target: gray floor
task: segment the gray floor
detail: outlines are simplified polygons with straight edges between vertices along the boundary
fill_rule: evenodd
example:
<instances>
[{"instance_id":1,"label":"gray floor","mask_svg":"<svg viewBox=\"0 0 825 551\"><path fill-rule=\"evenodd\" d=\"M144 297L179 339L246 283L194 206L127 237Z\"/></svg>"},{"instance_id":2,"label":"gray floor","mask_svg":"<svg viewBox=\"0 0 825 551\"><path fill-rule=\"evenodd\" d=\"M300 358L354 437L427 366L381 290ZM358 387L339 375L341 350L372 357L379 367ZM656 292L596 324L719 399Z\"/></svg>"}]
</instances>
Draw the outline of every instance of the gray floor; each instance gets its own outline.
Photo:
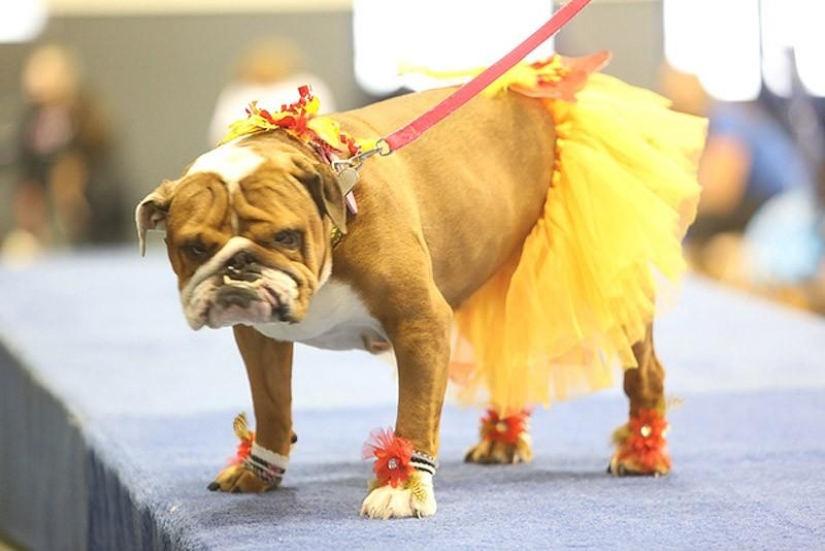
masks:
<instances>
[{"instance_id":1,"label":"gray floor","mask_svg":"<svg viewBox=\"0 0 825 551\"><path fill-rule=\"evenodd\" d=\"M0 270L0 419L21 420L0 425L0 530L37 549L204 549L253 548L263 538L283 548L384 548L403 531L406 546L500 548L503 532L513 547L656 548L814 548L825 536L825 378L825 321L688 277L678 301L664 311L657 325L657 348L668 369L668 394L684 398L684 405L671 413L674 473L663 480L616 480L605 475L610 430L623 420L627 405L618 389L561 404L535 415L536 462L511 469L488 469L461 464L462 453L475 437L478 411L445 407L437 516L422 523L370 523L356 517L370 467L360 460L360 446L371 429L394 423L395 371L387 362L359 353L325 353L302 347L297 355L294 386L297 429L300 436L284 489L262 496L211 495L204 487L234 449L231 416L250 407L247 382L229 331L192 332L186 327L167 260L159 252L142 260L130 249L53 258L24 270ZM513 521L530 529L513 531Z\"/></svg>"}]
</instances>

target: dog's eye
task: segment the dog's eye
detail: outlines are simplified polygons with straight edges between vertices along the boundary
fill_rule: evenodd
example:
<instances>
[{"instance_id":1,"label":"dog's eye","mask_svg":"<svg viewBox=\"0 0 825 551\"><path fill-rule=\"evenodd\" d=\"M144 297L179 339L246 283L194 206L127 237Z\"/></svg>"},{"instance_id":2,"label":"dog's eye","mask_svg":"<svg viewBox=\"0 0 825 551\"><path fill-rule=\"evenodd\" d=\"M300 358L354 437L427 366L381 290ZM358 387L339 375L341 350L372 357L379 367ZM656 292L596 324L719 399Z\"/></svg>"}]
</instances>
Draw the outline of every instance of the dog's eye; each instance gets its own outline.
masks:
<instances>
[{"instance_id":1,"label":"dog's eye","mask_svg":"<svg viewBox=\"0 0 825 551\"><path fill-rule=\"evenodd\" d=\"M200 243L188 243L190 244L183 245L181 249L187 257L193 260L203 260L208 256L209 252L208 248L204 245Z\"/></svg>"},{"instance_id":2,"label":"dog's eye","mask_svg":"<svg viewBox=\"0 0 825 551\"><path fill-rule=\"evenodd\" d=\"M278 245L290 249L297 249L301 243L301 235L298 231L292 230L284 230L277 233L274 238L274 242Z\"/></svg>"}]
</instances>

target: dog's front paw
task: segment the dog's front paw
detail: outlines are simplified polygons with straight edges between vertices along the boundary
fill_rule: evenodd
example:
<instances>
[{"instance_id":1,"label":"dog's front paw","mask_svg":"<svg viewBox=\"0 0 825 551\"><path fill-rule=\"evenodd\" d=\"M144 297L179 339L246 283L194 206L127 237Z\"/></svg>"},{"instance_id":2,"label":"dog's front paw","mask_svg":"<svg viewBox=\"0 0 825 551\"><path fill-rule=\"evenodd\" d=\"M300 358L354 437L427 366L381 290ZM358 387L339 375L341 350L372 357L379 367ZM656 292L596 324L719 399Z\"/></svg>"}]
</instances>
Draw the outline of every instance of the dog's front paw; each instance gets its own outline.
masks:
<instances>
[{"instance_id":1,"label":"dog's front paw","mask_svg":"<svg viewBox=\"0 0 825 551\"><path fill-rule=\"evenodd\" d=\"M215 479L207 488L212 491L219 491L234 493L262 493L274 489L279 485L280 479L273 481L267 481L261 478L242 465L231 465L220 472Z\"/></svg>"},{"instance_id":2,"label":"dog's front paw","mask_svg":"<svg viewBox=\"0 0 825 551\"><path fill-rule=\"evenodd\" d=\"M486 417L482 418L480 431L481 441L467 452L464 462L483 464L512 464L533 461L532 440L528 432L529 412L525 410L512 416L500 417L494 410L489 410Z\"/></svg>"},{"instance_id":3,"label":"dog's front paw","mask_svg":"<svg viewBox=\"0 0 825 551\"><path fill-rule=\"evenodd\" d=\"M235 456L227 467L221 471L213 482L209 484L208 489L212 491L220 490L225 492L238 493L263 493L279 486L287 467L288 457L271 451L258 444L255 440L255 433L248 427L245 414L241 413L233 420L233 430L240 441ZM297 437L293 433L292 442L296 441Z\"/></svg>"},{"instance_id":4,"label":"dog's front paw","mask_svg":"<svg viewBox=\"0 0 825 551\"><path fill-rule=\"evenodd\" d=\"M431 474L415 471L406 482L395 487L389 484L381 485L377 480L373 480L370 485L370 492L364 500L361 509L361 516L385 519L394 518L425 517L435 515L437 507Z\"/></svg>"},{"instance_id":5,"label":"dog's front paw","mask_svg":"<svg viewBox=\"0 0 825 551\"><path fill-rule=\"evenodd\" d=\"M666 450L666 436L669 430L669 426L663 414L656 410L640 410L636 415L632 416L627 424L614 431L613 439L617 449L610 461L608 468L608 473L617 476L660 476L668 474L671 468L671 459Z\"/></svg>"},{"instance_id":6,"label":"dog's front paw","mask_svg":"<svg viewBox=\"0 0 825 551\"><path fill-rule=\"evenodd\" d=\"M377 429L372 432L362 451L364 459L374 459L373 471L377 477L369 483L369 492L361 507L361 516L384 519L433 516L437 510L433 486L433 477L437 468L437 458L421 452L414 452L412 443L404 438L398 436L390 428L385 430Z\"/></svg>"}]
</instances>

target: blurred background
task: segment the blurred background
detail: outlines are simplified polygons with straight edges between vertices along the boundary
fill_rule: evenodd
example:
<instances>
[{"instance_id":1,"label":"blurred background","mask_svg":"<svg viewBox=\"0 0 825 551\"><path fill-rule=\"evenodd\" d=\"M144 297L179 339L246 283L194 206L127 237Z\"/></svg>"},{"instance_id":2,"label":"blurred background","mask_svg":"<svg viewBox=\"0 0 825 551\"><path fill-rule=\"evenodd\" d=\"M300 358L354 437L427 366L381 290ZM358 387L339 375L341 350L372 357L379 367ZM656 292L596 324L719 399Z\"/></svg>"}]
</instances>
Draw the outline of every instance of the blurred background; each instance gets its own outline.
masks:
<instances>
[{"instance_id":1,"label":"blurred background","mask_svg":"<svg viewBox=\"0 0 825 551\"><path fill-rule=\"evenodd\" d=\"M0 262L6 268L34 261L41 255L84 247L134 245L132 212L135 204L165 178L177 178L190 161L217 142L229 122L240 116L251 98L275 108L296 98L298 84L311 83L325 110L345 110L426 85L397 76L399 67L408 64L446 70L490 65L545 21L559 5L548 0L185 0L0 0ZM825 49L825 34L819 29L825 10L817 0L597 0L533 57L554 51L573 56L611 49L614 58L605 72L668 96L676 109L709 118L709 133L699 172L703 195L699 218L685 241L693 269L726 283L814 312L825 312L824 165L825 67L818 58Z\"/></svg>"}]
</instances>

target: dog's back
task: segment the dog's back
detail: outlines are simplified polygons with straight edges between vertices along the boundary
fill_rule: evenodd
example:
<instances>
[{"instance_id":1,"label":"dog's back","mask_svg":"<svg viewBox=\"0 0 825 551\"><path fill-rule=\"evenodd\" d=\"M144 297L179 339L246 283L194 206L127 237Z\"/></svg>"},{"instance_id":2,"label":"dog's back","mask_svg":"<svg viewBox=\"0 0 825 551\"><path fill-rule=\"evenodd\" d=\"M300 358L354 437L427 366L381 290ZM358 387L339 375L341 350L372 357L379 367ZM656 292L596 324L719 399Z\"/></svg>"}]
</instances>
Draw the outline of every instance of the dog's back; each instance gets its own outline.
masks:
<instances>
[{"instance_id":1,"label":"dog's back","mask_svg":"<svg viewBox=\"0 0 825 551\"><path fill-rule=\"evenodd\" d=\"M476 97L408 146L388 157L365 163L362 173L362 195L368 195L363 211L368 218L390 216L394 219L380 222L391 225L406 224L405 215L420 227L434 262L435 281L449 303L456 306L494 273L520 246L540 215L553 170L555 135L552 118L540 101L511 93ZM346 131L359 138L385 136L426 111L453 92L455 88L444 88L401 96L334 116ZM387 212L388 206L399 204L416 206L417 212ZM413 194L409 201L397 201L397 195Z\"/></svg>"}]
</instances>

